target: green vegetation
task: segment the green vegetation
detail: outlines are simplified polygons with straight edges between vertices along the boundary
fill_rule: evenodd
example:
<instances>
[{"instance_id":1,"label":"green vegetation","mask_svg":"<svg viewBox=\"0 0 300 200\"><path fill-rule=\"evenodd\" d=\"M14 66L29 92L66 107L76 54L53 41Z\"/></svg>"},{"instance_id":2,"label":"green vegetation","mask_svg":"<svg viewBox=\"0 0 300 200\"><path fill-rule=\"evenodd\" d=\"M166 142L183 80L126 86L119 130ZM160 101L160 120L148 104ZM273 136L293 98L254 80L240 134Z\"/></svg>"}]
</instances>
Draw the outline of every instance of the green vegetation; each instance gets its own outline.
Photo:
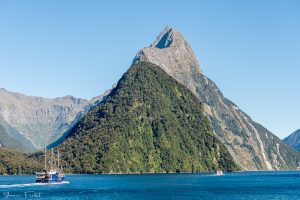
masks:
<instances>
[{"instance_id":1,"label":"green vegetation","mask_svg":"<svg viewBox=\"0 0 300 200\"><path fill-rule=\"evenodd\" d=\"M165 73L160 67L146 62L141 62L130 68L123 76L106 100L84 116L82 120L75 126L68 137L58 148L62 154L62 162L67 172L78 173L125 173L166 172L200 172L221 170L228 171L238 170L238 168L224 145L215 137L208 121L203 114L202 106L194 95L184 86Z\"/></svg>"},{"instance_id":2,"label":"green vegetation","mask_svg":"<svg viewBox=\"0 0 300 200\"><path fill-rule=\"evenodd\" d=\"M19 151L11 149L0 147L0 175L7 175L28 174L33 174L37 171L38 171L42 170L43 166L43 162L37 161L40 160L36 156L42 157L40 153L38 153L34 154L36 155L23 153Z\"/></svg>"}]
</instances>

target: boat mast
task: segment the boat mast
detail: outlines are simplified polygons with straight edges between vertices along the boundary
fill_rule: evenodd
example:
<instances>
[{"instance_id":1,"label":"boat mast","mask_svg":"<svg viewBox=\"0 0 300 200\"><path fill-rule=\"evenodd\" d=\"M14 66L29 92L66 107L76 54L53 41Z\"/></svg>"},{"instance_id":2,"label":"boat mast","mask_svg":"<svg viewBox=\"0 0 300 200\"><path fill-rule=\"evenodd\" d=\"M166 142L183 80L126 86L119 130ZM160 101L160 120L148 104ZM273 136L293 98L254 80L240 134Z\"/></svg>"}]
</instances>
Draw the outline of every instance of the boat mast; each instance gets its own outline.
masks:
<instances>
[{"instance_id":1,"label":"boat mast","mask_svg":"<svg viewBox=\"0 0 300 200\"><path fill-rule=\"evenodd\" d=\"M58 153L58 158L57 169L59 172L59 150Z\"/></svg>"},{"instance_id":2,"label":"boat mast","mask_svg":"<svg viewBox=\"0 0 300 200\"><path fill-rule=\"evenodd\" d=\"M46 146L44 149L44 168L46 172L47 170L46 158L47 154L46 156L47 151L46 153Z\"/></svg>"},{"instance_id":3,"label":"boat mast","mask_svg":"<svg viewBox=\"0 0 300 200\"><path fill-rule=\"evenodd\" d=\"M51 150L51 169L53 169L54 159L53 147Z\"/></svg>"}]
</instances>

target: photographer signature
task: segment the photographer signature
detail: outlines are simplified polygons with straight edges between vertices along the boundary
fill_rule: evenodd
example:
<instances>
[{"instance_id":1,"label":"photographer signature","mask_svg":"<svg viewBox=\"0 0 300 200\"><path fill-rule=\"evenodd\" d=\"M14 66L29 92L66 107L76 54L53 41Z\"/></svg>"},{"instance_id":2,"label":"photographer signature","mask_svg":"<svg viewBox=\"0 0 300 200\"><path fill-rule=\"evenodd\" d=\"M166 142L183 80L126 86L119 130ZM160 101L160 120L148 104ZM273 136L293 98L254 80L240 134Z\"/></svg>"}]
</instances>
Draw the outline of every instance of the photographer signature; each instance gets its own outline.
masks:
<instances>
[{"instance_id":1,"label":"photographer signature","mask_svg":"<svg viewBox=\"0 0 300 200\"><path fill-rule=\"evenodd\" d=\"M9 192L3 192L3 195L4 199L22 198L41 198L41 193L32 191L27 191L29 192L25 192L21 194L13 194Z\"/></svg>"}]
</instances>

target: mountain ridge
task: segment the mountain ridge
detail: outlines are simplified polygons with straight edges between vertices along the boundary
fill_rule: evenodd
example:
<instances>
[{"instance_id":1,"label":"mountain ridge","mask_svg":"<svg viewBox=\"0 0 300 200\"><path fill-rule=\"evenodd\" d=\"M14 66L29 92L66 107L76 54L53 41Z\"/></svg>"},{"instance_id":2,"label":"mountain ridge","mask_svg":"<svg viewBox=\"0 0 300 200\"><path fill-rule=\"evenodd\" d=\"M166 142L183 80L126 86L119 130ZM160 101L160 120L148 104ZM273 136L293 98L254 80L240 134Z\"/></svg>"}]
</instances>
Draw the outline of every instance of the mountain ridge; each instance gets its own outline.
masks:
<instances>
[{"instance_id":1,"label":"mountain ridge","mask_svg":"<svg viewBox=\"0 0 300 200\"><path fill-rule=\"evenodd\" d=\"M76 98L69 95L64 97L50 98L46 98L33 96L29 96L15 92L11 92L2 88L0 91L0 114L6 122L17 130L30 141L37 149L42 148L45 146L50 138L62 134L68 127L76 117L77 114L88 104L87 100Z\"/></svg>"}]
</instances>

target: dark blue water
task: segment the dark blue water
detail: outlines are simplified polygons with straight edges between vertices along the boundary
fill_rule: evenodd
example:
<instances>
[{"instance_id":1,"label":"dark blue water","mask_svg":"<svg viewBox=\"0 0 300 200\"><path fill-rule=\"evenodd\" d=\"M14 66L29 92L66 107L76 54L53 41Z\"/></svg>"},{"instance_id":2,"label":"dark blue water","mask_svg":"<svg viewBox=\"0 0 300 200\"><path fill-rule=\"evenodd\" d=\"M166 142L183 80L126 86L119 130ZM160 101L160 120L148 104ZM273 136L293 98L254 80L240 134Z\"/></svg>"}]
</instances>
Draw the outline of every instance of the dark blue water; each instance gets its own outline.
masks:
<instances>
[{"instance_id":1,"label":"dark blue water","mask_svg":"<svg viewBox=\"0 0 300 200\"><path fill-rule=\"evenodd\" d=\"M300 172L248 172L246 173L229 173L223 176L216 176L208 174L164 174L142 175L68 175L67 178L70 183L62 185L31 185L35 178L34 176L6 176L0 177L0 199L81 199L139 199L153 199L157 200L162 199L205 199L232 200L239 199L246 200L261 199L265 200L276 199L300 199Z\"/></svg>"}]
</instances>

